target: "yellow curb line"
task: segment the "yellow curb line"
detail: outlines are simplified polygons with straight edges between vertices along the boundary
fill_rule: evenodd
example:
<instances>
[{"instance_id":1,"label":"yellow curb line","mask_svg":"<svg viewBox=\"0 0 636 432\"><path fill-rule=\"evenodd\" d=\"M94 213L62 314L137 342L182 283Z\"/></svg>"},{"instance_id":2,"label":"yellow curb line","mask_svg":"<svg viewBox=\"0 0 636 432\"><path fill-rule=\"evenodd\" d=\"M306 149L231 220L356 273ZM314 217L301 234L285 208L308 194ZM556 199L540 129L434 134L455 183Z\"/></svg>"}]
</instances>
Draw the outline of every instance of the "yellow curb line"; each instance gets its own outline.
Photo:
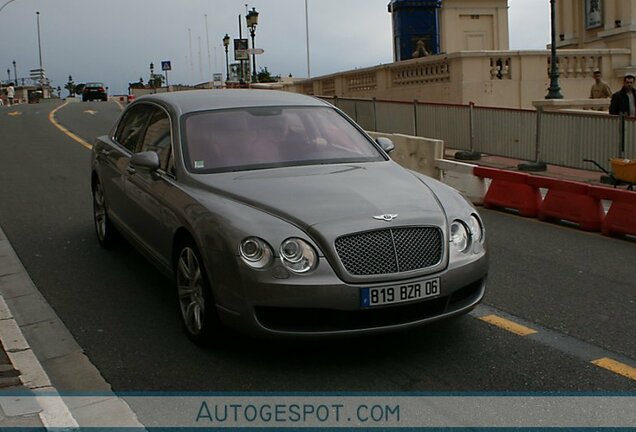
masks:
<instances>
[{"instance_id":1,"label":"yellow curb line","mask_svg":"<svg viewBox=\"0 0 636 432\"><path fill-rule=\"evenodd\" d=\"M55 117L55 113L62 108L66 106L69 102L68 101L63 104L50 112L48 118L51 123L57 128L65 134L89 150L92 149L92 145L87 142L83 139L70 131L56 121Z\"/></svg>"},{"instance_id":2,"label":"yellow curb line","mask_svg":"<svg viewBox=\"0 0 636 432\"><path fill-rule=\"evenodd\" d=\"M508 331L521 336L526 336L537 333L537 331L501 317L494 315L490 315L478 318L483 321Z\"/></svg>"},{"instance_id":3,"label":"yellow curb line","mask_svg":"<svg viewBox=\"0 0 636 432\"><path fill-rule=\"evenodd\" d=\"M616 361L609 358L600 358L591 362L595 365L605 369L633 380L636 380L636 368L627 365Z\"/></svg>"},{"instance_id":4,"label":"yellow curb line","mask_svg":"<svg viewBox=\"0 0 636 432\"><path fill-rule=\"evenodd\" d=\"M124 111L124 107L118 100L118 98L114 97L110 99L112 100L119 106L120 110Z\"/></svg>"}]
</instances>

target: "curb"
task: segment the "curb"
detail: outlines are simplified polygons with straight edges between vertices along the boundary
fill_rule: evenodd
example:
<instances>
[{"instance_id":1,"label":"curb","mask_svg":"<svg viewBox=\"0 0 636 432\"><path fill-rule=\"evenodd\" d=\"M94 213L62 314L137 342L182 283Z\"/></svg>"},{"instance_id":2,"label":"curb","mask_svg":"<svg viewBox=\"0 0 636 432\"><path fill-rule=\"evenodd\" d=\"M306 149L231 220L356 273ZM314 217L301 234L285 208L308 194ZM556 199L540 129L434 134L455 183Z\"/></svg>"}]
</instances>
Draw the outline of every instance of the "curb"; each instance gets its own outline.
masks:
<instances>
[{"instance_id":1,"label":"curb","mask_svg":"<svg viewBox=\"0 0 636 432\"><path fill-rule=\"evenodd\" d=\"M13 366L20 374L19 378L25 388L20 392L0 392L0 407L24 415L37 413L44 428L66 428L92 427L99 418L108 417L118 419L118 423L128 428L144 428L126 402L114 394L109 385L84 354L81 348L34 284L12 247L4 232L0 226L0 342ZM84 402L71 393L79 392L100 394L89 403ZM47 363L54 376L52 380L45 370ZM59 382L63 383L64 395L58 391ZM0 414L0 427L5 425Z\"/></svg>"},{"instance_id":2,"label":"curb","mask_svg":"<svg viewBox=\"0 0 636 432\"><path fill-rule=\"evenodd\" d=\"M13 316L2 295L0 295L0 340L14 368L20 372L20 380L25 387L32 390L39 407L38 415L42 424L46 428L56 427L58 425L66 425L63 427L75 428L79 426L57 391L52 385L48 376L29 345ZM38 397L40 392L46 392L47 398ZM0 230L0 235L4 235Z\"/></svg>"}]
</instances>

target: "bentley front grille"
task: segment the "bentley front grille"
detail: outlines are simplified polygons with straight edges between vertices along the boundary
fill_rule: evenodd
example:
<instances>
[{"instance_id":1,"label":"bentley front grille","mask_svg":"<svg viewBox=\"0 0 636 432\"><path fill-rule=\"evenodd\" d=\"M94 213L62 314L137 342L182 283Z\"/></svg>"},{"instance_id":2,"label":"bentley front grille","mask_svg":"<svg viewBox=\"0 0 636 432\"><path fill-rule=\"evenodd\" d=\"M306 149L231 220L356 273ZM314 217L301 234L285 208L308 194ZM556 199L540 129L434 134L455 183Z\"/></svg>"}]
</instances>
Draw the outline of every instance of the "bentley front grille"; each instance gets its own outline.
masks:
<instances>
[{"instance_id":1,"label":"bentley front grille","mask_svg":"<svg viewBox=\"0 0 636 432\"><path fill-rule=\"evenodd\" d=\"M364 232L340 237L335 242L337 253L345 268L351 275L364 276L400 273L429 268L439 264L443 255L443 236L440 229L433 227L404 227Z\"/></svg>"}]
</instances>

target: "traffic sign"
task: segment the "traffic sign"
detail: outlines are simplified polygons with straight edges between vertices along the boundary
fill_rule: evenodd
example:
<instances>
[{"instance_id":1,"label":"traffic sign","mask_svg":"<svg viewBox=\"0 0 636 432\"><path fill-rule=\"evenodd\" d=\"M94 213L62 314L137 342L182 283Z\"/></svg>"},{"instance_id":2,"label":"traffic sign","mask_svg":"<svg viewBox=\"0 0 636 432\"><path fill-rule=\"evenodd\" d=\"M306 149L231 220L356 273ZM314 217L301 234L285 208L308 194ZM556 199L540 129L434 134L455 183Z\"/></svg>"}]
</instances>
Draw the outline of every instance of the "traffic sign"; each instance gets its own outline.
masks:
<instances>
[{"instance_id":1,"label":"traffic sign","mask_svg":"<svg viewBox=\"0 0 636 432\"><path fill-rule=\"evenodd\" d=\"M257 48L253 49L248 49L247 51L248 55L259 55L264 53L264 49L260 48Z\"/></svg>"},{"instance_id":2,"label":"traffic sign","mask_svg":"<svg viewBox=\"0 0 636 432\"><path fill-rule=\"evenodd\" d=\"M234 39L234 46L235 60L249 60L248 52L248 39Z\"/></svg>"},{"instance_id":3,"label":"traffic sign","mask_svg":"<svg viewBox=\"0 0 636 432\"><path fill-rule=\"evenodd\" d=\"M161 67L163 71L171 71L171 62L169 61L161 61Z\"/></svg>"}]
</instances>

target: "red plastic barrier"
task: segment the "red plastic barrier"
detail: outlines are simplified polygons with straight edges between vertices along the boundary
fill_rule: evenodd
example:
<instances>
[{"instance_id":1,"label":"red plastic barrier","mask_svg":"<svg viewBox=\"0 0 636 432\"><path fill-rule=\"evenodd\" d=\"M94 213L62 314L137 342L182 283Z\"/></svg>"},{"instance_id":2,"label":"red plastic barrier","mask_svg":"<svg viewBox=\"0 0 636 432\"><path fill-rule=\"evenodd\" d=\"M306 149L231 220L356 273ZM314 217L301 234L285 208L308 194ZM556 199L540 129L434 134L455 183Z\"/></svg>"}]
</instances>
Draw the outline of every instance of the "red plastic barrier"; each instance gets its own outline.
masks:
<instances>
[{"instance_id":1,"label":"red plastic barrier","mask_svg":"<svg viewBox=\"0 0 636 432\"><path fill-rule=\"evenodd\" d=\"M590 195L603 200L611 200L612 203L603 221L601 230L604 235L636 235L636 191L631 191L620 189L614 189L606 187L594 186L590 186Z\"/></svg>"},{"instance_id":2,"label":"red plastic barrier","mask_svg":"<svg viewBox=\"0 0 636 432\"><path fill-rule=\"evenodd\" d=\"M581 229L588 231L601 231L602 222L605 214L603 208L599 199L589 194L590 185L572 181L543 177L533 176L529 182L537 188L547 188L548 191L541 204L539 211L539 220L546 220L554 219L560 221L562 220L577 223Z\"/></svg>"},{"instance_id":3,"label":"red plastic barrier","mask_svg":"<svg viewBox=\"0 0 636 432\"><path fill-rule=\"evenodd\" d=\"M537 217L541 201L541 197L538 189L529 183L530 176L528 174L512 171L508 171L478 166L474 168L473 172L475 176L493 179L484 198L484 207L489 208L498 208L513 209L518 211L519 215L527 217Z\"/></svg>"}]
</instances>

